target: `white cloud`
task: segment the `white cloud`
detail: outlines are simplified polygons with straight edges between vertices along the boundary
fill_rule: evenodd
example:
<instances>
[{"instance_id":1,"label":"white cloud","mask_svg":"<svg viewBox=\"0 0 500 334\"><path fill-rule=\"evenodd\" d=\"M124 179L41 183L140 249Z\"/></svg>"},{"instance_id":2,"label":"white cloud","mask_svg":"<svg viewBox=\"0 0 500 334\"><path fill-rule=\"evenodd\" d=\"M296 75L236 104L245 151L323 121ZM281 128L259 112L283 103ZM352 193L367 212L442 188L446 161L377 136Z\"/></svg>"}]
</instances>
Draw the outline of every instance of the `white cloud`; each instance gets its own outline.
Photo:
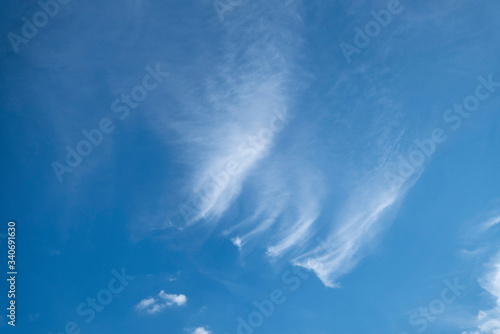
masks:
<instances>
[{"instance_id":1,"label":"white cloud","mask_svg":"<svg viewBox=\"0 0 500 334\"><path fill-rule=\"evenodd\" d=\"M149 298L141 301L136 307L136 309L141 310L146 308L156 303L154 298Z\"/></svg>"},{"instance_id":2,"label":"white cloud","mask_svg":"<svg viewBox=\"0 0 500 334\"><path fill-rule=\"evenodd\" d=\"M160 298L162 298L168 306L174 305L181 306L187 303L187 299L185 295L181 294L180 295L172 294L166 294L162 289L159 294Z\"/></svg>"},{"instance_id":3,"label":"white cloud","mask_svg":"<svg viewBox=\"0 0 500 334\"><path fill-rule=\"evenodd\" d=\"M192 332L192 334L209 334L213 333L204 327L199 327L195 329Z\"/></svg>"},{"instance_id":4,"label":"white cloud","mask_svg":"<svg viewBox=\"0 0 500 334\"><path fill-rule=\"evenodd\" d=\"M145 312L149 314L154 314L158 313L162 311L167 307L174 306L184 306L187 302L187 297L182 294L168 294L161 290L157 297L150 297L143 300L138 303L135 307L136 311L141 312Z\"/></svg>"},{"instance_id":5,"label":"white cloud","mask_svg":"<svg viewBox=\"0 0 500 334\"><path fill-rule=\"evenodd\" d=\"M240 251L242 247L242 240L238 237L236 237L231 240L235 246L237 246Z\"/></svg>"}]
</instances>

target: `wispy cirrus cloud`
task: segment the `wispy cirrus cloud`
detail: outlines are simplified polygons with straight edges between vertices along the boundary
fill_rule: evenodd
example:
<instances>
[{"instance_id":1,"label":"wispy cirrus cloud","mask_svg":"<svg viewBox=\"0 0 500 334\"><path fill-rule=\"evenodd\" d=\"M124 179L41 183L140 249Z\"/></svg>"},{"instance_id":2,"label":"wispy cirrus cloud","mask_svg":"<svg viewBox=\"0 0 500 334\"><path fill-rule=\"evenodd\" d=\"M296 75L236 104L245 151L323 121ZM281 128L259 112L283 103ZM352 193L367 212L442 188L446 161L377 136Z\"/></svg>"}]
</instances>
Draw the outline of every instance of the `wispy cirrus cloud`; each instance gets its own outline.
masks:
<instances>
[{"instance_id":1,"label":"wispy cirrus cloud","mask_svg":"<svg viewBox=\"0 0 500 334\"><path fill-rule=\"evenodd\" d=\"M327 287L338 287L337 279L351 270L363 256L366 248L375 238L384 226L384 219L402 198L408 188L408 183L393 187L388 184L381 173L361 185L352 194L343 208L326 240L318 239L317 245L311 250L295 258L292 263L313 271Z\"/></svg>"},{"instance_id":2,"label":"wispy cirrus cloud","mask_svg":"<svg viewBox=\"0 0 500 334\"><path fill-rule=\"evenodd\" d=\"M310 239L313 233L313 229L312 228L319 215L320 211L318 200L313 195L309 193L310 196L304 196L309 199L309 201L301 204L298 210L298 216L295 222L292 221L286 225L286 229L275 234L277 241L267 248L267 255L271 257L280 257L292 248L305 243Z\"/></svg>"},{"instance_id":3,"label":"wispy cirrus cloud","mask_svg":"<svg viewBox=\"0 0 500 334\"><path fill-rule=\"evenodd\" d=\"M223 231L242 252L257 245L265 249L270 260L280 259L313 270L327 286L335 286L336 280L355 266L368 246L383 228L386 216L396 207L422 170L399 185L388 184L385 172L394 166L411 134L404 132L410 121L401 122L402 111L393 97L387 72L367 66L354 71L339 71L336 84L328 91L326 103L297 108L302 91L313 77L296 64L301 55L302 37L301 1L289 1L284 4L267 4L264 10L250 4L242 12L231 17L234 22L227 34L223 52L223 62L213 64L214 72L210 71L195 91L180 91L181 113L155 125L163 129L174 130L178 138L169 142L179 152L180 162L186 166L185 181L177 193L182 202L173 204L171 212L160 217L159 228L165 227L163 221L175 222L182 231L196 224L218 226L232 207L244 207L244 213L223 227ZM257 140L262 130L270 128L270 122L285 111L292 115L286 128L263 140ZM333 246L326 251L314 237L328 235L324 242ZM239 170L228 178L228 162L236 162ZM326 137L332 137L331 141L337 145L326 146L321 142ZM259 25L247 19L250 12L258 17Z\"/></svg>"},{"instance_id":4,"label":"wispy cirrus cloud","mask_svg":"<svg viewBox=\"0 0 500 334\"><path fill-rule=\"evenodd\" d=\"M475 330L463 332L462 334L500 334L500 254L497 254L495 260L490 266L491 268L489 273L483 278L479 280L480 284L496 301L496 306L492 309L479 311L477 317L477 329Z\"/></svg>"},{"instance_id":5,"label":"wispy cirrus cloud","mask_svg":"<svg viewBox=\"0 0 500 334\"><path fill-rule=\"evenodd\" d=\"M481 223L473 225L477 233L473 233L475 244L478 237L491 237L492 244L482 239L480 245L484 248L480 248L483 253L491 254L492 251L497 253L494 255L489 255L490 258L485 266L488 272L478 279L480 285L489 295L494 301L495 306L493 308L489 307L484 307L480 309L474 321L477 327L472 330L463 332L462 334L500 334L500 255L496 241L497 239L492 229L500 223L500 216L498 212L498 206L499 202L498 198L494 203L495 208L488 211L487 216L482 216Z\"/></svg>"},{"instance_id":6,"label":"wispy cirrus cloud","mask_svg":"<svg viewBox=\"0 0 500 334\"><path fill-rule=\"evenodd\" d=\"M500 214L492 217L482 224L482 229L485 230L489 229L500 223Z\"/></svg>"},{"instance_id":7,"label":"wispy cirrus cloud","mask_svg":"<svg viewBox=\"0 0 500 334\"><path fill-rule=\"evenodd\" d=\"M169 137L168 144L174 146L179 153L178 161L185 166L186 172L183 187L179 189L180 203L176 203L168 218L183 229L202 221L218 221L235 200L240 197L245 182L274 147L294 118L293 107L297 91L304 87L301 69L295 65L302 39L300 35L301 18L298 14L301 1L289 1L284 4L264 3L260 5L249 4L244 11L231 16L231 29L226 30L219 63L210 64L210 69L194 90L179 90L180 110L176 115L170 115L159 122L155 119L155 127L160 131L171 130L178 136L174 141ZM248 12L255 14L249 18Z\"/></svg>"}]
</instances>

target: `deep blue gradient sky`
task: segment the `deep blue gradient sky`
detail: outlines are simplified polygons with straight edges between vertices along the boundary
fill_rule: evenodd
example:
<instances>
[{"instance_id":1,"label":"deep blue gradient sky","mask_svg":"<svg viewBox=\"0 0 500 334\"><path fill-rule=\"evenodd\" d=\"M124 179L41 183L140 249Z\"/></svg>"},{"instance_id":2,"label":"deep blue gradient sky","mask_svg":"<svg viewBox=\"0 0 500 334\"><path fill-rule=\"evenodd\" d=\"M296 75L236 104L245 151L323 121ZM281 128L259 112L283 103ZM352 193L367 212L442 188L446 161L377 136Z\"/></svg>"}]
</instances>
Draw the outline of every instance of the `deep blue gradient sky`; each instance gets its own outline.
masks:
<instances>
[{"instance_id":1,"label":"deep blue gradient sky","mask_svg":"<svg viewBox=\"0 0 500 334\"><path fill-rule=\"evenodd\" d=\"M196 334L271 333L320 334L347 333L389 333L500 334L500 61L500 4L496 1L361 1L282 1L240 0L83 2L42 2L57 5L33 37L25 37L41 5L34 1L3 2L1 17L1 187L0 257L7 264L7 221L17 221L17 324L11 329L5 316L7 283L0 283L0 333L192 333ZM92 309L92 297L102 302Z\"/></svg>"}]
</instances>

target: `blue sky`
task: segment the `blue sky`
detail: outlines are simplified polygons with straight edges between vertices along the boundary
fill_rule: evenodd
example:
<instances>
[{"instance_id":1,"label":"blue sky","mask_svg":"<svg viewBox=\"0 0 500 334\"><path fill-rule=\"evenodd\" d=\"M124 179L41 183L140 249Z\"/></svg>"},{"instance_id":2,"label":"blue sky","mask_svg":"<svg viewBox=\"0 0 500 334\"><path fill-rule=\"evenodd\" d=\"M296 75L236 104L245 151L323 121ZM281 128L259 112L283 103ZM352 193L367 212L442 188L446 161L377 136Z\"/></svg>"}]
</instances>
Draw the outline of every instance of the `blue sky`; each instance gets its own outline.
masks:
<instances>
[{"instance_id":1,"label":"blue sky","mask_svg":"<svg viewBox=\"0 0 500 334\"><path fill-rule=\"evenodd\" d=\"M500 334L500 125L500 21L500 3L493 1L280 1L241 0L199 1L103 1L91 4L73 1L3 2L1 45L2 225L0 247L7 265L7 221L17 221L17 327L8 326L6 293L1 296L0 327L2 333L192 333L196 334L269 333L407 333ZM0 285L2 292L9 290L5 280Z\"/></svg>"}]
</instances>

